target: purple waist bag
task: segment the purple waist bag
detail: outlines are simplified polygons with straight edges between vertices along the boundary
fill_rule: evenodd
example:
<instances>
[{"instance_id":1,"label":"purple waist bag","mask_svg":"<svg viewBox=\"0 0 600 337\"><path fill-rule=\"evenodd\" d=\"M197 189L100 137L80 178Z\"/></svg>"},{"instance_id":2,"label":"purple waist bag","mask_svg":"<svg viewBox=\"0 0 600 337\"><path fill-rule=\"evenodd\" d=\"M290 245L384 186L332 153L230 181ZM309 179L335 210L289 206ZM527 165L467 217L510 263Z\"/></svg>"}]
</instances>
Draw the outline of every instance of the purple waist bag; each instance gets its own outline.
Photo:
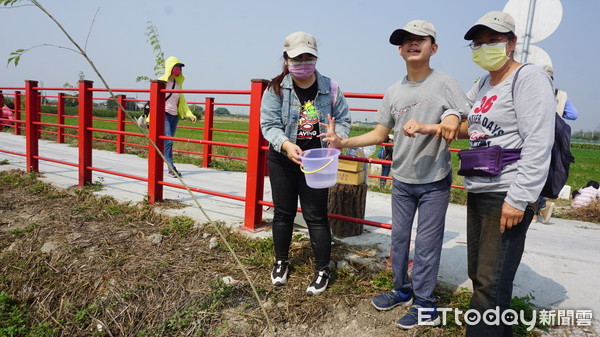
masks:
<instances>
[{"instance_id":1,"label":"purple waist bag","mask_svg":"<svg viewBox=\"0 0 600 337\"><path fill-rule=\"evenodd\" d=\"M498 145L464 150L459 151L458 155L460 160L460 167L458 171L458 175L467 176L485 176L490 177L497 176L501 171L503 166L513 163L520 159L520 155L521 149L504 149Z\"/></svg>"}]
</instances>

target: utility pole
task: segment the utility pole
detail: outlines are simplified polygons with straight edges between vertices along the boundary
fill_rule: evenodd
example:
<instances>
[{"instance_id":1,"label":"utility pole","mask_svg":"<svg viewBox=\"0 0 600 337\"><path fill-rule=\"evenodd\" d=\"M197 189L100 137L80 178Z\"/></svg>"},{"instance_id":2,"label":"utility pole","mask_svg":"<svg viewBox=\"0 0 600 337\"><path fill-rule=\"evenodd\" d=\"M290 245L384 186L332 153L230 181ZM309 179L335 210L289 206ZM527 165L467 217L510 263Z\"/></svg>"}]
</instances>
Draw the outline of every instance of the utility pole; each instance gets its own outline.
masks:
<instances>
[{"instance_id":1,"label":"utility pole","mask_svg":"<svg viewBox=\"0 0 600 337\"><path fill-rule=\"evenodd\" d=\"M531 35L533 23L533 19L535 11L536 0L530 0L526 29L524 37L523 51L521 57L521 63L526 63L528 58L530 41L531 39Z\"/></svg>"}]
</instances>

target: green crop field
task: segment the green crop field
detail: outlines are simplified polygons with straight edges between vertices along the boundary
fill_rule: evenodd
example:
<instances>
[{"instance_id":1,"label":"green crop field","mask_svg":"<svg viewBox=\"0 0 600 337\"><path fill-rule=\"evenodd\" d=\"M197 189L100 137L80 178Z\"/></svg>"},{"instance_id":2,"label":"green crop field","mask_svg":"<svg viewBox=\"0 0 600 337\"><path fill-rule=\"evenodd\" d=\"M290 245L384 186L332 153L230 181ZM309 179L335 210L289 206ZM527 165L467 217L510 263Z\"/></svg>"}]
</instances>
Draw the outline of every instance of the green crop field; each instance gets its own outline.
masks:
<instances>
[{"instance_id":1,"label":"green crop field","mask_svg":"<svg viewBox=\"0 0 600 337\"><path fill-rule=\"evenodd\" d=\"M572 152L575 158L575 163L571 165L570 175L567 184L577 189L583 186L590 180L600 180L597 168L600 166L600 145L586 144L572 144ZM204 134L204 122L200 121L195 124L185 120L179 122L179 127L176 136L181 138L192 139L202 139ZM222 118L216 116L213 127L215 129L248 131L248 119L244 117L232 117ZM239 171L245 171L246 166L245 161L226 158L214 158L210 165L217 169ZM213 131L213 140L223 142L242 144L247 144L248 134L222 131ZM247 158L247 150L223 146L213 146L213 153L218 155L241 158ZM175 161L202 165L202 156L176 152ZM186 142L175 142L174 150L202 152L202 145ZM457 155L454 151L452 155L453 169L453 184L462 185L462 177L457 175L458 161ZM116 122L95 120L92 125L96 128L115 130ZM453 189L452 202L465 203L466 194L464 190ZM351 130L351 137L370 131L373 125L353 126ZM115 151L115 143L96 141L94 145L96 148ZM147 154L143 147L126 146L126 152L138 154L143 157ZM114 134L94 132L94 138L109 140L117 139ZM138 144L148 144L142 137L126 136L126 142ZM376 179L370 178L370 188L382 192L389 192L389 187L379 188ZM452 143L450 148L468 148L468 141L460 140ZM43 115L42 122L56 123L56 117L51 115ZM76 125L78 119L66 117L65 124ZM127 124L126 131L133 132L140 132L133 124ZM43 138L53 140L57 136L44 132ZM75 134L77 130L71 129L65 129L67 134ZM55 127L44 127L43 130L56 131ZM68 137L67 142L74 142L75 138ZM53 113L52 108L43 110ZM115 117L102 117L110 120ZM185 127L193 127L201 129L190 129ZM377 151L371 156L375 159ZM101 115L106 115L106 111L102 111Z\"/></svg>"}]
</instances>

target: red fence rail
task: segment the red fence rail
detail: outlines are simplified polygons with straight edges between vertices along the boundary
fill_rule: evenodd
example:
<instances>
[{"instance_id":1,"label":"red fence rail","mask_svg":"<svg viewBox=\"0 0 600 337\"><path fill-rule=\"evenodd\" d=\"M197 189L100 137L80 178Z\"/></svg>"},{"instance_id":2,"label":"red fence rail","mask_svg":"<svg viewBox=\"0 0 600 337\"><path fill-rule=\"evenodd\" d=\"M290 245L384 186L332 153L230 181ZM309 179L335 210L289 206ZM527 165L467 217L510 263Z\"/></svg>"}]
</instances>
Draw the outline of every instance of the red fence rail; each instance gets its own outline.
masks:
<instances>
[{"instance_id":1,"label":"red fence rail","mask_svg":"<svg viewBox=\"0 0 600 337\"><path fill-rule=\"evenodd\" d=\"M0 87L0 98L4 95L12 95L15 104L14 115L14 134L19 135L25 130L25 153L15 153L0 148L0 152L9 153L26 157L26 171L31 172L39 172L39 159L78 168L78 186L82 187L92 182L92 175L94 171L147 182L148 202L154 203L163 199L163 186L182 188L184 186L163 181L163 161L156 149L152 146L129 143L125 142L125 136L144 136L140 133L124 131L126 124L132 122L127 120L125 112L118 106L116 120L93 117L93 100L107 100L107 98L94 98L94 93L107 93L106 89L94 88L92 81L80 81L78 88L40 88L37 81L26 81L24 88ZM151 81L149 89L112 89L116 93L143 93L149 95L150 117L151 121L148 132L149 139L161 150L165 139L201 144L202 152L180 151L202 156L202 167L209 168L213 157L227 157L213 153L213 146L227 146L247 149L247 158L228 157L246 161L246 190L245 197L237 196L190 186L191 191L242 201L245 205L243 229L256 230L262 226L263 206L273 206L272 202L263 200L266 163L267 144L260 131L260 106L263 94L269 81L261 79L253 79L250 90L168 90L163 81ZM165 96L170 92L216 95L242 95L249 96L249 103L216 103L214 97L206 97L205 102L189 102L189 104L204 104L204 124L203 128L180 126L184 128L203 130L203 139L188 139L164 136ZM117 153L125 153L125 145L146 147L148 152L147 178L92 166L92 144L94 140L114 142ZM39 141L42 132L54 133L58 143L63 143L66 137L76 137L78 142L78 163L65 162L39 155ZM248 131L218 129L214 128L214 105L245 106L249 107L249 127ZM248 134L248 145L213 141L213 132L235 132ZM41 122L41 100L48 97L56 98L56 123ZM390 224L382 223L335 214L328 214L331 218L383 228L391 228ZM78 100L78 116L69 116L65 114L65 101L73 99ZM93 128L93 120L116 121L116 128L112 130ZM376 164L390 164L390 161L380 159L340 156L344 159ZM384 95L378 94L345 93L346 98L381 99ZM97 139L93 138L93 132L115 133L115 140ZM146 100L128 99L125 95L121 94L115 98L124 107L127 101L143 102ZM78 118L77 126L65 124L65 118ZM25 101L25 119L21 120L21 102L24 95ZM56 96L43 96L39 93L43 91L59 91ZM65 129L77 129L77 135L66 134ZM351 108L352 111L377 111L373 109ZM77 96L66 96L63 91L74 91ZM45 126L55 127L56 131L44 130ZM388 177L370 175L370 177L391 179ZM5 93L4 90L15 90L12 94ZM452 186L458 188L463 186Z\"/></svg>"}]
</instances>

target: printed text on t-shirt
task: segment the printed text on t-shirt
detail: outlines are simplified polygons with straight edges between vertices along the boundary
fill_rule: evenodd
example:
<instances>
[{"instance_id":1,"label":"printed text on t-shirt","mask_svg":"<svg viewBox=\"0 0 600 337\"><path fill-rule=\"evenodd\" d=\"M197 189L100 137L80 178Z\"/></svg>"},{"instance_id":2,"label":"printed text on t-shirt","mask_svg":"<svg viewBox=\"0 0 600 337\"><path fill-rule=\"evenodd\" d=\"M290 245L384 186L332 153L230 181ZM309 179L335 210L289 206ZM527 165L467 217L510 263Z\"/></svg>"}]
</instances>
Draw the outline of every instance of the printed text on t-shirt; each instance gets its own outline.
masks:
<instances>
[{"instance_id":1,"label":"printed text on t-shirt","mask_svg":"<svg viewBox=\"0 0 600 337\"><path fill-rule=\"evenodd\" d=\"M497 95L495 95L490 97L484 96L481 101L479 107L478 107L474 109L474 113L484 113L488 112L493 105L494 101L497 99Z\"/></svg>"}]
</instances>

